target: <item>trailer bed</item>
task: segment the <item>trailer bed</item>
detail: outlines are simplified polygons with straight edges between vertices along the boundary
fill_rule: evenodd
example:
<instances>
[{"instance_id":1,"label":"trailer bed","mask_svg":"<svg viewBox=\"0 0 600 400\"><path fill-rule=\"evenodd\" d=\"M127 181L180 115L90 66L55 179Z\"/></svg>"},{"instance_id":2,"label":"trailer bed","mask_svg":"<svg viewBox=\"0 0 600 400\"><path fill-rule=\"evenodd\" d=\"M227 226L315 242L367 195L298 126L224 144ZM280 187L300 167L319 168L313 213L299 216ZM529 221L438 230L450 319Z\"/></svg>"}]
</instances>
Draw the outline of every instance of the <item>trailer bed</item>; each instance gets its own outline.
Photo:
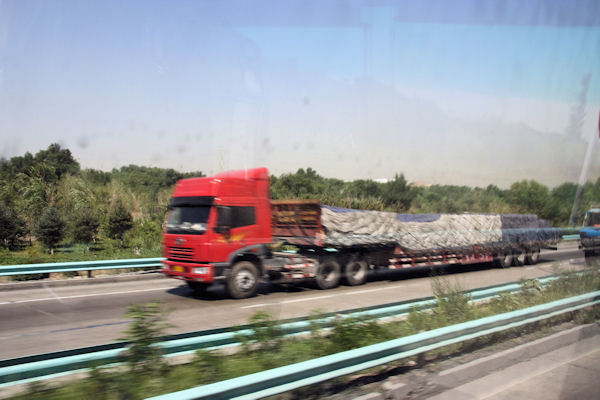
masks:
<instances>
[{"instance_id":1,"label":"trailer bed","mask_svg":"<svg viewBox=\"0 0 600 400\"><path fill-rule=\"evenodd\" d=\"M560 229L551 228L547 222L532 214L401 214L389 212L370 211L339 208L322 205L316 200L293 200L271 202L272 216L272 234L275 240L284 240L289 243L301 246L314 246L341 249L384 247L393 247L405 257L432 256L444 256L454 254L490 254L507 247L546 247L559 241L562 233Z\"/></svg>"}]
</instances>

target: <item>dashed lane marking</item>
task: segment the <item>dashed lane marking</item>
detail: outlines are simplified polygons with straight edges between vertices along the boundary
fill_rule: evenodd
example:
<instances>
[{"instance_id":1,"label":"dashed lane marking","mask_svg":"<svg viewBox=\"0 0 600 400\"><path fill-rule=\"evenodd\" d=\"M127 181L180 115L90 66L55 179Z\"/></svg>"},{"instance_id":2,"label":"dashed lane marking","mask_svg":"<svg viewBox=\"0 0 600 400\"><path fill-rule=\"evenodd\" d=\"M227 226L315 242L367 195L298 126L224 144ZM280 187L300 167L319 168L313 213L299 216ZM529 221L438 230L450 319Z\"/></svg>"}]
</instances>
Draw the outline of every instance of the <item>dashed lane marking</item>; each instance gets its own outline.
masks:
<instances>
[{"instance_id":1,"label":"dashed lane marking","mask_svg":"<svg viewBox=\"0 0 600 400\"><path fill-rule=\"evenodd\" d=\"M394 289L398 289L407 286L405 285L397 285L394 286L361 290L356 290L348 292L343 293L320 296L311 297L294 299L290 300L286 300L274 303L262 303L244 306L240 307L241 309L245 309L261 307L278 305L292 303L308 301L317 300L339 296L348 296L379 291L386 290Z\"/></svg>"},{"instance_id":2,"label":"dashed lane marking","mask_svg":"<svg viewBox=\"0 0 600 400\"><path fill-rule=\"evenodd\" d=\"M134 293L154 291L162 291L174 288L170 286L168 287L156 288L133 290L124 291L116 292L111 292L88 294L83 295L63 296L57 296L53 297L32 299L11 301L0 302L0 305L4 305L13 304L33 302L55 300L53 301L59 300L58 301L70 299L90 297L99 296L108 296L113 295Z\"/></svg>"}]
</instances>

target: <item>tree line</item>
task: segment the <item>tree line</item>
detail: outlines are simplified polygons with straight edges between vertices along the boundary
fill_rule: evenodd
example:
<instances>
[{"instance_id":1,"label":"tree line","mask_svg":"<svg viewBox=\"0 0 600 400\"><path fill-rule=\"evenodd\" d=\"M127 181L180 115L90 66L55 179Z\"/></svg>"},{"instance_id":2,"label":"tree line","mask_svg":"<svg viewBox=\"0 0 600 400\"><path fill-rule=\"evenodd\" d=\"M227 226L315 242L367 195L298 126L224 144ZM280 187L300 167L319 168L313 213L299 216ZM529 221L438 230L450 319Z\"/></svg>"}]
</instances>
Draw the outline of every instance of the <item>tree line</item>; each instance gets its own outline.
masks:
<instances>
[{"instance_id":1,"label":"tree line","mask_svg":"<svg viewBox=\"0 0 600 400\"><path fill-rule=\"evenodd\" d=\"M541 218L548 220L554 227L567 227L578 187L578 184L567 182L551 189L535 180L522 180L514 183L506 190L491 184L484 188L464 186L446 185L414 186L408 183L403 174L396 174L394 178L384 183L371 180L356 180L348 182L339 179L322 177L314 169L300 169L296 172L271 177L271 195L273 199L319 199L322 203L337 207L409 213L461 213L536 214ZM600 177L593 182L588 182L583 186L581 205L577 212L577 221L581 222L585 212L591 205L600 203Z\"/></svg>"},{"instance_id":2,"label":"tree line","mask_svg":"<svg viewBox=\"0 0 600 400\"><path fill-rule=\"evenodd\" d=\"M61 242L78 243L89 245L101 239L111 241L134 248L159 248L162 225L170 195L177 180L195 176L202 176L202 172L182 173L174 170L130 165L107 172L94 169L82 169L69 149L63 149L59 144L53 144L33 155L29 152L22 156L0 160L0 246L13 250L40 241L51 253Z\"/></svg>"},{"instance_id":3,"label":"tree line","mask_svg":"<svg viewBox=\"0 0 600 400\"><path fill-rule=\"evenodd\" d=\"M50 253L61 243L81 243L88 247L99 240L134 249L151 249L157 256L160 251L160 238L167 205L176 181L185 177L204 176L201 172L183 173L170 169L129 165L107 172L94 169L82 169L70 151L52 143L47 149L31 154L0 160L0 246L12 250L41 243ZM409 184L403 174L396 174L394 178L384 183L361 179L349 182L338 179L321 177L312 167L294 172L271 177L271 198L276 199L319 199L322 203L338 207L412 213L534 213L551 222L553 226L567 226L577 190L576 183L565 183L552 189L533 180L518 181L506 190L493 185L483 188L463 186L439 185L420 187ZM579 222L590 204L600 202L600 177L594 182L586 183L578 216Z\"/></svg>"}]
</instances>

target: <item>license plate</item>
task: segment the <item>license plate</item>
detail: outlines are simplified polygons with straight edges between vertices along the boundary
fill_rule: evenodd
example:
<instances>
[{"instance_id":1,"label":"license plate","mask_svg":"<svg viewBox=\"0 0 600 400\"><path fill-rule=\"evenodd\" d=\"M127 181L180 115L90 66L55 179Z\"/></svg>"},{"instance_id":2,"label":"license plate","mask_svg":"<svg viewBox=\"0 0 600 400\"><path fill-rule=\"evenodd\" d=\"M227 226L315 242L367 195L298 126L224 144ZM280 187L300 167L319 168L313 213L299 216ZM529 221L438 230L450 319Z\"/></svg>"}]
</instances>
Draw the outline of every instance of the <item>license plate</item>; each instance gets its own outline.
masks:
<instances>
[{"instance_id":1,"label":"license plate","mask_svg":"<svg viewBox=\"0 0 600 400\"><path fill-rule=\"evenodd\" d=\"M174 271L179 272L185 272L185 268L182 266L174 266L173 269Z\"/></svg>"}]
</instances>

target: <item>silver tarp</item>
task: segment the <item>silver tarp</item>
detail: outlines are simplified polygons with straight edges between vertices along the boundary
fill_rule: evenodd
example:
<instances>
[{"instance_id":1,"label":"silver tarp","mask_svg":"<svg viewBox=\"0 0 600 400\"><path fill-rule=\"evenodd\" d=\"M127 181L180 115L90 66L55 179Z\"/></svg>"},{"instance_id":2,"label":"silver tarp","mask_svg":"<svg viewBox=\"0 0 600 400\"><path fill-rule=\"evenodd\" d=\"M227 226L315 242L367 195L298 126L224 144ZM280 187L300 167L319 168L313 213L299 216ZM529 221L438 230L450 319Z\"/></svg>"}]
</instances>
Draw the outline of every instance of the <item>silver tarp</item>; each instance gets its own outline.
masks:
<instances>
[{"instance_id":1,"label":"silver tarp","mask_svg":"<svg viewBox=\"0 0 600 400\"><path fill-rule=\"evenodd\" d=\"M458 251L462 249L469 249L476 245L486 248L497 248L513 242L521 243L548 239L548 232L542 227L546 224L534 215L516 215L504 216L497 214L428 214L425 218L421 215L400 214L385 212L344 209L322 206L321 222L326 235L325 244L332 246L385 245L397 245L410 253L425 253L449 251Z\"/></svg>"}]
</instances>

